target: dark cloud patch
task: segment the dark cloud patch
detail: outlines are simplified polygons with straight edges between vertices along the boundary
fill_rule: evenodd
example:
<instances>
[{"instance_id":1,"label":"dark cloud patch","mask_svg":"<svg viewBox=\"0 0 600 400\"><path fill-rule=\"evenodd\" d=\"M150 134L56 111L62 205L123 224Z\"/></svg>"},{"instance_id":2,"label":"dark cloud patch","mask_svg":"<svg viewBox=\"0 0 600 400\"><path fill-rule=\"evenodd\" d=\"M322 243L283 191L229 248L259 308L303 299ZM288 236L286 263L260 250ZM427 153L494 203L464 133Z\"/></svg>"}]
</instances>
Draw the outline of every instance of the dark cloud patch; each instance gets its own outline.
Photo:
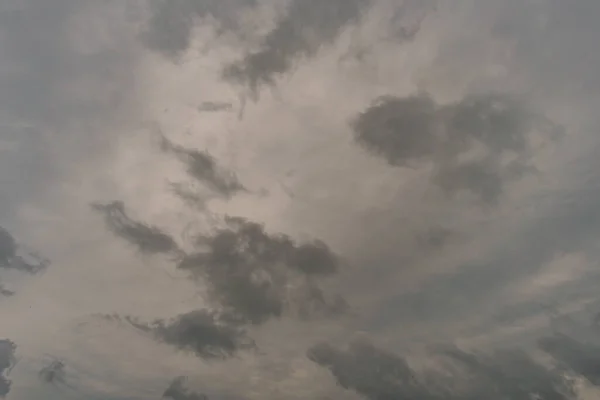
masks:
<instances>
[{"instance_id":1,"label":"dark cloud patch","mask_svg":"<svg viewBox=\"0 0 600 400\"><path fill-rule=\"evenodd\" d=\"M308 357L314 362L330 370L339 385L347 389L355 391L370 400L413 399L498 399L530 400L535 398L559 400L576 399L573 383L557 370L548 368L538 363L523 351L497 352L487 355L466 352L455 348L442 350L436 353L436 368L430 370L414 369L404 358L378 348L367 342L354 342L347 350L339 350L328 344L323 344L313 347L308 353Z\"/></svg>"},{"instance_id":2,"label":"dark cloud patch","mask_svg":"<svg viewBox=\"0 0 600 400\"><path fill-rule=\"evenodd\" d=\"M539 342L540 347L555 358L559 364L578 375L582 376L595 386L600 386L600 345L593 343L580 341L568 336L564 334L556 334L552 336L543 338Z\"/></svg>"},{"instance_id":3,"label":"dark cloud patch","mask_svg":"<svg viewBox=\"0 0 600 400\"><path fill-rule=\"evenodd\" d=\"M265 36L259 50L247 54L243 59L228 66L223 71L223 77L227 80L244 85L256 97L260 88L266 85L273 85L278 77L290 71L293 67L295 62L299 59L313 56L321 46L329 44L335 40L344 28L358 21L371 0L293 0L289 5L286 13L277 23L274 29Z\"/></svg>"},{"instance_id":4,"label":"dark cloud patch","mask_svg":"<svg viewBox=\"0 0 600 400\"><path fill-rule=\"evenodd\" d=\"M38 375L41 381L45 383L52 384L66 384L66 367L65 363L61 360L52 360L49 364L45 366L39 371Z\"/></svg>"},{"instance_id":5,"label":"dark cloud patch","mask_svg":"<svg viewBox=\"0 0 600 400\"><path fill-rule=\"evenodd\" d=\"M11 290L6 288L1 284L0 285L0 296L6 297L10 297L16 294L15 293L15 292Z\"/></svg>"},{"instance_id":6,"label":"dark cloud patch","mask_svg":"<svg viewBox=\"0 0 600 400\"><path fill-rule=\"evenodd\" d=\"M505 184L521 177L526 173L534 170L530 163L533 135L539 133L547 140L557 139L561 130L545 118L532 111L522 102L508 95L492 93L468 96L457 102L440 106L426 93L403 98L387 96L377 99L367 110L359 114L351 123L357 143L369 151L382 157L391 165L399 167L414 167L429 165L434 167L432 181L449 194L468 192L487 204L496 202L504 190Z\"/></svg>"},{"instance_id":7,"label":"dark cloud patch","mask_svg":"<svg viewBox=\"0 0 600 400\"><path fill-rule=\"evenodd\" d=\"M324 243L317 241L297 245L289 236L266 233L262 225L239 218L227 217L225 227L217 229L209 235L203 235L198 238L198 251L185 257L178 267L205 279L209 286L211 298L226 309L238 314L242 319L255 324L261 323L270 318L281 316L295 295L304 304L311 304L310 308L318 308L322 311L335 309L326 299L314 281L317 277L332 274L338 269L338 259Z\"/></svg>"},{"instance_id":8,"label":"dark cloud patch","mask_svg":"<svg viewBox=\"0 0 600 400\"><path fill-rule=\"evenodd\" d=\"M40 256L36 252L26 250L24 246L20 245L9 231L0 226L0 268L16 270L30 274L35 274L40 272L47 268L50 263L50 261Z\"/></svg>"},{"instance_id":9,"label":"dark cloud patch","mask_svg":"<svg viewBox=\"0 0 600 400\"><path fill-rule=\"evenodd\" d=\"M163 394L163 398L174 400L207 400L208 398L206 395L197 393L191 391L185 387L185 377L179 377L174 379L166 390Z\"/></svg>"},{"instance_id":10,"label":"dark cloud patch","mask_svg":"<svg viewBox=\"0 0 600 400\"><path fill-rule=\"evenodd\" d=\"M229 198L240 192L246 192L247 190L240 182L235 174L219 166L215 158L206 151L202 151L184 148L170 142L162 136L161 141L161 148L165 151L174 153L179 159L187 165L187 171L190 176L207 187L208 189L222 197Z\"/></svg>"},{"instance_id":11,"label":"dark cloud patch","mask_svg":"<svg viewBox=\"0 0 600 400\"><path fill-rule=\"evenodd\" d=\"M255 347L254 342L249 338L240 324L230 316L219 312L204 310L198 310L181 315L170 321L159 320L149 324L143 323L133 318L127 318L128 322L136 328L151 334L160 341L186 351L190 351L199 357L207 359L224 359L235 355L238 351L251 349Z\"/></svg>"},{"instance_id":12,"label":"dark cloud patch","mask_svg":"<svg viewBox=\"0 0 600 400\"><path fill-rule=\"evenodd\" d=\"M14 238L7 230L0 226L0 266L6 266L10 265L12 261L15 257L17 252L17 244Z\"/></svg>"},{"instance_id":13,"label":"dark cloud patch","mask_svg":"<svg viewBox=\"0 0 600 400\"><path fill-rule=\"evenodd\" d=\"M167 0L156 3L147 27L142 36L143 42L151 49L171 58L176 58L186 51L191 45L193 27L201 20L206 21L210 16L216 24L218 34L229 32L240 34L243 32L241 18L242 14L257 5L257 0Z\"/></svg>"},{"instance_id":14,"label":"dark cloud patch","mask_svg":"<svg viewBox=\"0 0 600 400\"><path fill-rule=\"evenodd\" d=\"M143 253L151 254L166 253L178 254L179 249L174 239L158 227L142 223L131 218L126 212L124 204L120 200L105 204L93 203L92 208L103 215L107 227L116 235L124 239L138 248Z\"/></svg>"},{"instance_id":15,"label":"dark cloud patch","mask_svg":"<svg viewBox=\"0 0 600 400\"><path fill-rule=\"evenodd\" d=\"M357 143L372 152L379 155L392 165L397 166L406 166L418 161L429 158L435 153L437 144L439 140L437 129L437 104L427 95L416 95L405 98L384 97L377 99L367 110L363 112L353 121L352 125Z\"/></svg>"},{"instance_id":16,"label":"dark cloud patch","mask_svg":"<svg viewBox=\"0 0 600 400\"><path fill-rule=\"evenodd\" d=\"M11 386L11 382L8 378L9 373L14 366L16 362L15 354L16 350L16 344L10 340L6 339L2 339L0 342L0 397L5 398L10 391Z\"/></svg>"}]
</instances>

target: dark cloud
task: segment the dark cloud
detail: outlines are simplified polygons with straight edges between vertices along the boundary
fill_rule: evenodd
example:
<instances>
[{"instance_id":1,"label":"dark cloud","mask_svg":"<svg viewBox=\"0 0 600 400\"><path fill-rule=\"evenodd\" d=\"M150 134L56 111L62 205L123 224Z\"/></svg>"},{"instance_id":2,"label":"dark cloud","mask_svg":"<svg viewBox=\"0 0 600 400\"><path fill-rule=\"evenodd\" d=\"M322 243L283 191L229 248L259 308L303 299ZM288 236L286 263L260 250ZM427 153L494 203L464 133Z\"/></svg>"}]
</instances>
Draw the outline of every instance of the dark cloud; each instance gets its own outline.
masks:
<instances>
[{"instance_id":1,"label":"dark cloud","mask_svg":"<svg viewBox=\"0 0 600 400\"><path fill-rule=\"evenodd\" d=\"M25 250L23 246L18 244L16 240L10 232L4 228L0 226L0 268L16 270L31 274L36 274L47 268L50 263L48 260L40 256L34 252Z\"/></svg>"},{"instance_id":2,"label":"dark cloud","mask_svg":"<svg viewBox=\"0 0 600 400\"><path fill-rule=\"evenodd\" d=\"M142 36L143 41L150 49L157 51L170 58L176 58L186 51L191 45L193 27L201 20L205 22L210 16L216 24L218 34L227 32L242 33L241 15L257 5L257 0L165 0L155 4L146 30Z\"/></svg>"},{"instance_id":3,"label":"dark cloud","mask_svg":"<svg viewBox=\"0 0 600 400\"><path fill-rule=\"evenodd\" d=\"M310 304L323 310L331 310L332 305L328 303L314 281L317 277L334 273L338 267L337 258L324 243L317 241L297 245L289 236L266 233L262 225L239 218L227 217L225 228L220 228L208 235L203 235L198 238L199 251L186 257L179 263L179 268L189 271L195 276L203 277L208 285L212 299L222 306L238 315L244 320L254 323L260 323L272 317L279 317L290 304L295 295L302 299L301 303Z\"/></svg>"},{"instance_id":4,"label":"dark cloud","mask_svg":"<svg viewBox=\"0 0 600 400\"><path fill-rule=\"evenodd\" d=\"M248 338L243 328L232 318L225 314L213 311L203 310L198 310L181 315L170 321L159 320L149 324L143 323L133 318L127 318L128 322L138 329L149 333L162 342L176 347L185 351L190 351L199 357L209 359L223 359L235 355L238 351L251 349L255 347L254 342Z\"/></svg>"},{"instance_id":5,"label":"dark cloud","mask_svg":"<svg viewBox=\"0 0 600 400\"><path fill-rule=\"evenodd\" d=\"M7 230L0 226L0 266L6 266L10 265L12 261L15 257L17 252L17 244L14 238Z\"/></svg>"},{"instance_id":6,"label":"dark cloud","mask_svg":"<svg viewBox=\"0 0 600 400\"><path fill-rule=\"evenodd\" d=\"M175 240L170 236L157 227L145 224L137 221L128 216L125 209L124 203L120 201L115 201L107 204L93 204L92 208L103 215L107 226L114 234L124 239L137 247L143 253L155 254L162 253L169 253L178 254L179 250Z\"/></svg>"},{"instance_id":7,"label":"dark cloud","mask_svg":"<svg viewBox=\"0 0 600 400\"><path fill-rule=\"evenodd\" d=\"M190 176L218 195L225 198L230 198L240 192L246 192L247 190L239 181L235 174L218 165L216 159L207 152L191 149L187 149L172 143L165 138L161 136L161 148L165 151L174 153L179 159L187 165L187 171Z\"/></svg>"},{"instance_id":8,"label":"dark cloud","mask_svg":"<svg viewBox=\"0 0 600 400\"><path fill-rule=\"evenodd\" d=\"M243 59L228 66L223 71L223 77L227 80L245 85L256 98L261 86L274 85L276 78L290 71L293 67L295 62L299 59L313 56L321 46L332 43L338 36L344 28L358 21L371 0L293 0L289 5L286 13L277 23L274 29L265 36L259 50L247 54Z\"/></svg>"},{"instance_id":9,"label":"dark cloud","mask_svg":"<svg viewBox=\"0 0 600 400\"><path fill-rule=\"evenodd\" d=\"M14 291L7 289L1 284L0 285L0 296L9 297L13 296L15 293Z\"/></svg>"},{"instance_id":10,"label":"dark cloud","mask_svg":"<svg viewBox=\"0 0 600 400\"><path fill-rule=\"evenodd\" d=\"M0 397L2 398L6 397L10 390L11 386L11 382L8 378L8 375L15 364L16 360L15 356L16 348L16 344L8 339L2 339L0 342Z\"/></svg>"},{"instance_id":11,"label":"dark cloud","mask_svg":"<svg viewBox=\"0 0 600 400\"><path fill-rule=\"evenodd\" d=\"M60 360L54 360L40 370L38 374L40 379L45 383L56 384L66 384L66 366L64 362Z\"/></svg>"},{"instance_id":12,"label":"dark cloud","mask_svg":"<svg viewBox=\"0 0 600 400\"><path fill-rule=\"evenodd\" d=\"M530 165L532 135L538 131L548 140L557 138L561 130L543 117L528 109L527 105L507 95L490 93L482 95L471 95L451 104L439 105L426 93L402 98L388 96L377 99L367 110L361 113L351 123L357 143L369 151L382 157L391 165L401 167L417 167L423 165L432 165L434 169L432 181L449 194L468 191L486 203L494 203L503 192L506 183L517 179L534 168Z\"/></svg>"},{"instance_id":13,"label":"dark cloud","mask_svg":"<svg viewBox=\"0 0 600 400\"><path fill-rule=\"evenodd\" d=\"M551 336L540 339L539 344L542 349L554 357L560 365L580 376L584 377L592 384L596 386L600 386L600 346L596 343L580 341L564 334L556 334Z\"/></svg>"},{"instance_id":14,"label":"dark cloud","mask_svg":"<svg viewBox=\"0 0 600 400\"><path fill-rule=\"evenodd\" d=\"M185 377L179 377L174 379L166 390L163 394L163 398L174 400L207 400L208 398L206 395L193 392L188 389L184 387L185 381Z\"/></svg>"},{"instance_id":15,"label":"dark cloud","mask_svg":"<svg viewBox=\"0 0 600 400\"><path fill-rule=\"evenodd\" d=\"M404 98L384 97L377 99L367 110L363 112L353 121L352 125L357 143L372 152L379 155L392 165L397 166L405 166L424 159L429 159L435 153L439 135L438 128L437 104L427 95L416 95Z\"/></svg>"},{"instance_id":16,"label":"dark cloud","mask_svg":"<svg viewBox=\"0 0 600 400\"><path fill-rule=\"evenodd\" d=\"M340 350L328 344L318 345L309 350L308 357L314 362L330 370L339 385L347 389L355 391L370 400L417 399L441 400L446 399L505 399L530 400L534 398L560 400L576 399L575 391L571 381L558 371L546 367L536 362L528 355L521 351L500 351L487 355L466 352L455 348L441 350L435 354L436 368L429 370L416 369L409 364L406 359L378 348L367 342L354 342L347 350Z\"/></svg>"}]
</instances>

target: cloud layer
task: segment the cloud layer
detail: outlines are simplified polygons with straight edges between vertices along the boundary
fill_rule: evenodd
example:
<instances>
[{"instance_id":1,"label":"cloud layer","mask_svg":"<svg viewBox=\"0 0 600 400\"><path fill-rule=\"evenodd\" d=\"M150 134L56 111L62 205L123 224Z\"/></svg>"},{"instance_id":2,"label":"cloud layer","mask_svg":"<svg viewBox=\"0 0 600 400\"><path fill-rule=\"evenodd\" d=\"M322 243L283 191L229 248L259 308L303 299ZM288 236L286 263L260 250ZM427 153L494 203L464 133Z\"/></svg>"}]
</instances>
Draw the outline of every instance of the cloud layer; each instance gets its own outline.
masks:
<instances>
[{"instance_id":1,"label":"cloud layer","mask_svg":"<svg viewBox=\"0 0 600 400\"><path fill-rule=\"evenodd\" d=\"M287 399L592 399L600 392L598 369L600 336L594 321L600 307L598 295L598 166L599 30L593 18L600 10L595 0L478 1L306 0L195 0L151 1L26 0L0 3L0 329L0 370L0 397L20 399Z\"/></svg>"}]
</instances>

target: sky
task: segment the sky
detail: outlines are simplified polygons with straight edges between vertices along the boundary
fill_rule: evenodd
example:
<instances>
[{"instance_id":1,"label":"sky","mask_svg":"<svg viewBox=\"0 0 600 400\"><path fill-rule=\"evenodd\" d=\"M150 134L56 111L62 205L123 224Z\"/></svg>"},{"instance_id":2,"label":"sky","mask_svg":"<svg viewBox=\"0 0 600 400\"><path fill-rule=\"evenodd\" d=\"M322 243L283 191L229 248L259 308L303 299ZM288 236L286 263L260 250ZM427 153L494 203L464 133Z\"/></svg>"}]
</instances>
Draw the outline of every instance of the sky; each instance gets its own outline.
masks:
<instances>
[{"instance_id":1,"label":"sky","mask_svg":"<svg viewBox=\"0 0 600 400\"><path fill-rule=\"evenodd\" d=\"M0 398L15 400L274 400L279 399L452 400L600 399L600 207L600 76L599 2L590 0L137 0L0 0Z\"/></svg>"}]
</instances>

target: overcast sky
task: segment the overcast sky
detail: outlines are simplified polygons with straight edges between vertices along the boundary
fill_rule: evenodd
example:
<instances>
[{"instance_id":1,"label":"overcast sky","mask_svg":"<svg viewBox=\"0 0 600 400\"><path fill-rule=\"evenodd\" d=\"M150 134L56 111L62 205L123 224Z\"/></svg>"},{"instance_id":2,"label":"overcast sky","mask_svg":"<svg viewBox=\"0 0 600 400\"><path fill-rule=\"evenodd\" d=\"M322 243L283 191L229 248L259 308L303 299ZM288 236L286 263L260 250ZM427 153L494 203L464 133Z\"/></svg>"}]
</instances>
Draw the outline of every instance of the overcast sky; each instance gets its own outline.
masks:
<instances>
[{"instance_id":1,"label":"overcast sky","mask_svg":"<svg viewBox=\"0 0 600 400\"><path fill-rule=\"evenodd\" d=\"M0 396L12 400L108 400L449 399L600 399L600 263L600 29L598 0L105 0L0 0Z\"/></svg>"}]
</instances>

